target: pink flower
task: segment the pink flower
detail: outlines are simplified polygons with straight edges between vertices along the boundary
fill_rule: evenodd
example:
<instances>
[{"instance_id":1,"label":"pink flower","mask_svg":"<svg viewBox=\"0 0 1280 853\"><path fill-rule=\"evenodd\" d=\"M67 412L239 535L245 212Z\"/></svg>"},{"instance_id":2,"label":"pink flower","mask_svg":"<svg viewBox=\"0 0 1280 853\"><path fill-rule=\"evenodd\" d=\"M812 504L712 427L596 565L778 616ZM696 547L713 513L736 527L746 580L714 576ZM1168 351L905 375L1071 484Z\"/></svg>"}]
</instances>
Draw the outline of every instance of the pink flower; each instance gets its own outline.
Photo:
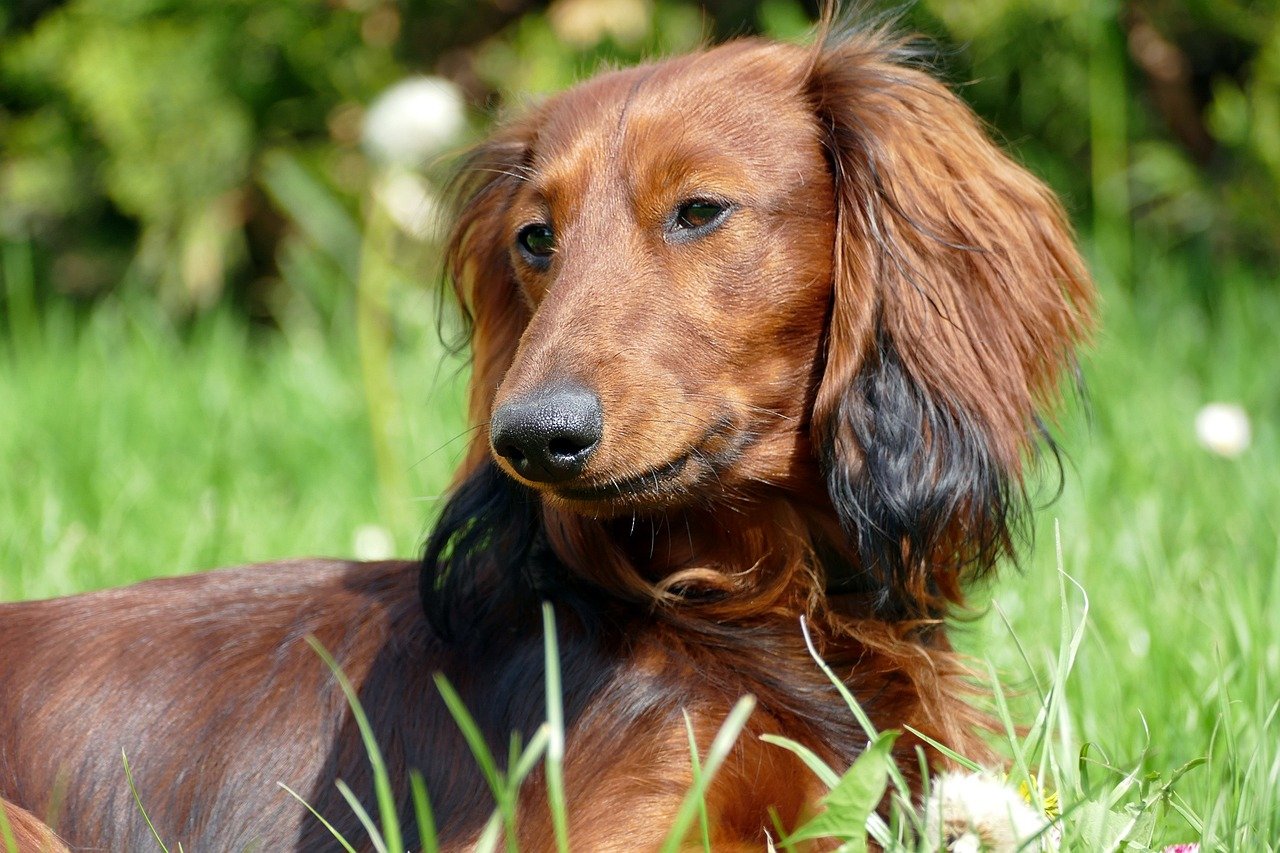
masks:
<instances>
[{"instance_id":1,"label":"pink flower","mask_svg":"<svg viewBox=\"0 0 1280 853\"><path fill-rule=\"evenodd\" d=\"M1188 843L1184 844L1177 844L1169 845L1164 848L1163 853L1199 853L1201 846L1197 843Z\"/></svg>"}]
</instances>

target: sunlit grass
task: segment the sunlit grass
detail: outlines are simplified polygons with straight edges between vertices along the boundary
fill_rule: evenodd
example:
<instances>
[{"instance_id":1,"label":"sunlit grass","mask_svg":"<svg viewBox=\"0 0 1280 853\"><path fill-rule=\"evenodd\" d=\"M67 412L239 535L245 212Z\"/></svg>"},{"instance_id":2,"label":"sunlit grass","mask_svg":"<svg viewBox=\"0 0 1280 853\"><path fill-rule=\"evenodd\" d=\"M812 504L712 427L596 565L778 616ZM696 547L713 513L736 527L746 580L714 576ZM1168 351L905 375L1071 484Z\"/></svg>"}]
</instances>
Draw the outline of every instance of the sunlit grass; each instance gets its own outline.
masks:
<instances>
[{"instance_id":1,"label":"sunlit grass","mask_svg":"<svg viewBox=\"0 0 1280 853\"><path fill-rule=\"evenodd\" d=\"M1140 256L1136 293L1107 288L1098 345L1083 361L1091 415L1069 408L1057 430L1068 459L1064 494L1040 514L1040 534L1020 573L1005 570L988 600L978 595L981 618L960 624L954 636L965 651L990 662L1004 687L1009 724L1041 726L1043 742L1008 748L1016 773L1030 773L1062 790L1065 803L1087 801L1125 785L1117 804L1159 816L1150 843L1203 839L1213 849L1266 849L1280 838L1280 732L1275 685L1280 683L1280 464L1275 431L1280 402L1273 373L1280 360L1280 296L1245 270L1216 270L1214 282L1197 281L1181 259ZM459 376L436 340L432 293L400 287L393 291L389 360L401 410L387 442L414 495L403 523L383 505L353 331L290 320L281 333L250 329L233 315L217 313L184 328L122 296L82 316L56 302L0 343L0 458L8 475L0 481L0 598L62 594L232 563L308 554L352 554L357 527L380 524L403 556L414 554L465 443ZM1254 444L1237 460L1218 458L1197 446L1192 427L1197 408L1213 399L1240 402L1253 418ZM1064 620L1052 524L1062 530L1062 567L1092 602L1087 620ZM1071 650L1070 678L1063 673L1063 650ZM693 838L702 834L694 809Z\"/></svg>"},{"instance_id":2,"label":"sunlit grass","mask_svg":"<svg viewBox=\"0 0 1280 853\"><path fill-rule=\"evenodd\" d=\"M993 590L996 604L982 620L958 633L964 649L991 658L1022 695L1010 697L1016 720L1029 721L1040 696L1009 633L1014 631L1032 664L1045 664L1059 646L1052 524L1061 524L1065 568L1094 602L1072 676L1066 683L1069 733L1079 746L1090 745L1083 776L1094 783L1114 767L1167 775L1199 757L1209 763L1189 771L1174 789L1191 820L1172 807L1163 819L1170 841L1200 837L1225 849L1266 849L1280 840L1280 724L1274 719L1280 671L1280 577L1276 560L1280 530L1280 466L1275 427L1280 401L1269 365L1280 363L1280 296L1243 270L1218 270L1212 282L1198 281L1178 258L1145 258L1136 295L1107 291L1098 345L1084 361L1090 416L1071 414L1060 431L1069 459L1063 497L1041 512L1037 545L1022 574L1005 572ZM1192 423L1199 407L1215 399L1241 403L1253 418L1254 443L1239 459L1220 459L1197 445ZM1214 301L1202 304L1194 294L1214 292Z\"/></svg>"},{"instance_id":3,"label":"sunlit grass","mask_svg":"<svg viewBox=\"0 0 1280 853\"><path fill-rule=\"evenodd\" d=\"M251 329L229 314L215 314L182 331L144 307L108 301L81 323L59 307L41 326L38 344L15 351L10 341L0 341L0 460L7 475L0 482L0 555L0 598L51 596L187 571L288 555L353 554L355 530L366 523L384 526L400 554L415 552L466 440L461 419L458 365L444 357L431 320L400 321L393 353L394 383L408 411L393 431L391 445L411 489L410 505L392 515L380 505L371 438L352 339L301 328L280 335ZM425 291L402 298L429 316L435 298Z\"/></svg>"}]
</instances>

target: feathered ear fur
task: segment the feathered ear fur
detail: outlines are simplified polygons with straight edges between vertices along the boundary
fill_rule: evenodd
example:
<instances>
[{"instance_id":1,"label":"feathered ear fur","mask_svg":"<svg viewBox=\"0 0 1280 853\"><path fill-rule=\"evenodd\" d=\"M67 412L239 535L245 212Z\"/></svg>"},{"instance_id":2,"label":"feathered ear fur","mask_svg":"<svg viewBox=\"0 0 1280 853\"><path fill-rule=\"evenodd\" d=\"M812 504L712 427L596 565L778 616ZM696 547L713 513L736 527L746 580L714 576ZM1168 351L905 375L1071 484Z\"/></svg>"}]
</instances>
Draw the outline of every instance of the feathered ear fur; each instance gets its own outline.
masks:
<instances>
[{"instance_id":1,"label":"feathered ear fur","mask_svg":"<svg viewBox=\"0 0 1280 853\"><path fill-rule=\"evenodd\" d=\"M536 498L497 468L493 460L485 460L455 487L425 547L419 586L420 596L429 621L438 636L449 641L464 636L481 639L492 631L459 630L459 626L491 626L501 634L537 618L537 605L552 580L556 565L546 550L546 540L542 532L541 509Z\"/></svg>"},{"instance_id":2,"label":"feathered ear fur","mask_svg":"<svg viewBox=\"0 0 1280 853\"><path fill-rule=\"evenodd\" d=\"M826 138L837 204L834 286L824 372L818 390L812 426L832 501L858 553L860 576L829 579L876 592L882 614L897 619L935 617L962 598L961 582L1012 551L1013 530L1023 511L1023 459L1040 432L1037 409L1050 404L1075 345L1088 329L1093 289L1060 206L1047 188L992 144L968 108L932 77L903 63L904 46L867 33L830 39L815 51L806 88Z\"/></svg>"},{"instance_id":3,"label":"feathered ear fur","mask_svg":"<svg viewBox=\"0 0 1280 853\"><path fill-rule=\"evenodd\" d=\"M466 457L456 474L453 489L425 547L419 589L429 621L440 637L485 636L485 631L456 631L456 624L503 626L506 630L536 614L543 578L539 566L547 562L540 505L537 498L498 469L489 452L488 425L494 396L515 355L522 334L530 319L530 308L520 294L509 259L504 214L528 167L526 161L533 131L529 119L508 124L479 146L463 165L453 189L458 205L457 219L445 250L445 266L464 319L472 356L472 376L469 391L469 423L474 427Z\"/></svg>"},{"instance_id":4,"label":"feathered ear fur","mask_svg":"<svg viewBox=\"0 0 1280 853\"><path fill-rule=\"evenodd\" d=\"M476 428L465 460L456 475L455 484L462 482L488 458L488 425L494 394L511 364L521 336L531 317L527 302L520 295L510 263L504 213L528 166L526 160L533 131L528 120L507 125L474 151L464 165L454 186L460 209L445 251L445 265L466 323L472 355L472 376L469 393L469 422Z\"/></svg>"}]
</instances>

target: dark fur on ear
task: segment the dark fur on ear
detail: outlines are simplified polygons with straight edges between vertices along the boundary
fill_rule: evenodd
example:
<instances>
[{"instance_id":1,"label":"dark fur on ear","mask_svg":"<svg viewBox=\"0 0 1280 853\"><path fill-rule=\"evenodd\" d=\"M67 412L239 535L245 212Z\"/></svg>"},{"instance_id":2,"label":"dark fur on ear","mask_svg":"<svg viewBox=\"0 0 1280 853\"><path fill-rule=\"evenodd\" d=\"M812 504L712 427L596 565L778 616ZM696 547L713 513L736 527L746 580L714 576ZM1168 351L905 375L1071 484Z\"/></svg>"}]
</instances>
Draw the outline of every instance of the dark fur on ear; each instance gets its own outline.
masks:
<instances>
[{"instance_id":1,"label":"dark fur on ear","mask_svg":"<svg viewBox=\"0 0 1280 853\"><path fill-rule=\"evenodd\" d=\"M538 500L499 469L491 460L481 463L452 493L426 545L421 567L420 596L430 625L440 638L449 642L459 636L486 636L476 625L491 626L500 635L537 621L539 601L550 594L556 572L555 561L547 549Z\"/></svg>"},{"instance_id":2,"label":"dark fur on ear","mask_svg":"<svg viewBox=\"0 0 1280 853\"><path fill-rule=\"evenodd\" d=\"M835 441L824 445L822 463L829 495L855 545L862 572L860 577L828 578L831 590L869 593L882 617L898 621L927 615L915 603L943 597L934 572L915 555L929 555L930 562L981 571L1013 550L1013 532L1024 516L1026 501L1019 483L1011 478L993 455L982 429L966 414L939 403L907 371L893 342L882 336L839 402L835 417L862 450L861 467L854 469L834 453Z\"/></svg>"},{"instance_id":3,"label":"dark fur on ear","mask_svg":"<svg viewBox=\"0 0 1280 853\"><path fill-rule=\"evenodd\" d=\"M508 369L529 318L529 307L519 295L507 252L504 212L523 177L532 126L529 119L506 124L466 158L451 189L457 208L455 223L445 249L445 268L462 316L473 367L469 391L469 420L475 427L464 462L455 476L454 488L427 542L421 567L420 594L427 617L438 637L448 641L460 636L483 636L486 632L473 630L477 622L505 633L538 618L539 564L547 556L540 504L535 496L501 472L489 456L488 423L494 393Z\"/></svg>"},{"instance_id":4,"label":"dark fur on ear","mask_svg":"<svg viewBox=\"0 0 1280 853\"><path fill-rule=\"evenodd\" d=\"M815 50L806 90L824 132L836 193L837 221L832 304L825 359L811 426L831 497L860 563L849 578L830 577L833 588L874 593L884 617L934 619L963 598L963 583L1013 552L1017 526L1024 516L1023 463L1042 430L1039 411L1050 406L1075 344L1088 332L1092 289L1063 213L1050 191L991 143L968 108L930 76L911 67L911 46L875 31L832 36Z\"/></svg>"}]
</instances>

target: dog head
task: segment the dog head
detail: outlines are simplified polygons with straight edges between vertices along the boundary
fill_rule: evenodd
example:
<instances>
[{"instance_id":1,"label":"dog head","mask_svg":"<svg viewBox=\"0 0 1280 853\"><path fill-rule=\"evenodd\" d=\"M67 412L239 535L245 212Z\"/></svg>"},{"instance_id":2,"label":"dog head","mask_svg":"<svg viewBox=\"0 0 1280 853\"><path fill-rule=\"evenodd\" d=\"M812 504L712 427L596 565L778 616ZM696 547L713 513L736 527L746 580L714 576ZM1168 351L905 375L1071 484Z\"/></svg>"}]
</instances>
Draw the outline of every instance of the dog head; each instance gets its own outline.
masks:
<instances>
[{"instance_id":1,"label":"dog head","mask_svg":"<svg viewBox=\"0 0 1280 853\"><path fill-rule=\"evenodd\" d=\"M782 498L812 508L815 528L839 554L827 582L875 591L882 613L903 619L935 615L960 596L960 581L1011 551L1011 530L1021 510L1024 460L1041 433L1041 416L1089 323L1092 289L1059 205L1044 186L990 142L973 113L943 86L902 58L904 46L881 33L831 34L812 48L748 40L593 78L502 128L473 155L464 178L461 212L448 251L448 266L473 328L472 416L480 427L465 472L489 459L561 516L600 520L621 514L660 515L686 507L740 509Z\"/></svg>"}]
</instances>

